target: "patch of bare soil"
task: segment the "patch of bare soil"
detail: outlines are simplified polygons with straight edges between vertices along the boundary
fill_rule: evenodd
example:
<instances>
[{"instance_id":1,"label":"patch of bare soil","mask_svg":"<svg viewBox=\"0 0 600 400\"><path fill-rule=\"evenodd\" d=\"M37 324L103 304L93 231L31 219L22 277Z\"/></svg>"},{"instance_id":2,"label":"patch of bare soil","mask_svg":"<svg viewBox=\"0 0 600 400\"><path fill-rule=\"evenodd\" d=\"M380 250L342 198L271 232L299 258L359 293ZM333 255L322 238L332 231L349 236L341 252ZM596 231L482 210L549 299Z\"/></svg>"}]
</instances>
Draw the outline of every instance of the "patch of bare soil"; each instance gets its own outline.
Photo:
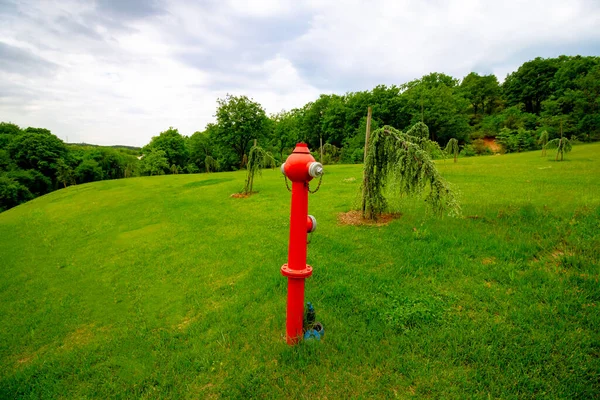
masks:
<instances>
[{"instance_id":1,"label":"patch of bare soil","mask_svg":"<svg viewBox=\"0 0 600 400\"><path fill-rule=\"evenodd\" d=\"M494 138L488 137L484 137L483 140L486 146L491 149L494 153L500 153L502 149L500 145L497 143L496 143Z\"/></svg>"},{"instance_id":2,"label":"patch of bare soil","mask_svg":"<svg viewBox=\"0 0 600 400\"><path fill-rule=\"evenodd\" d=\"M386 213L378 216L377 220L371 220L363 218L361 212L356 210L355 210L344 213L338 213L338 223L341 225L347 225L358 226L362 225L377 226L383 226L388 224L392 221L401 217L403 215L400 213Z\"/></svg>"},{"instance_id":3,"label":"patch of bare soil","mask_svg":"<svg viewBox=\"0 0 600 400\"><path fill-rule=\"evenodd\" d=\"M257 192L253 192L249 193L235 193L230 195L230 197L235 198L245 198L249 197L254 194L259 193Z\"/></svg>"}]
</instances>

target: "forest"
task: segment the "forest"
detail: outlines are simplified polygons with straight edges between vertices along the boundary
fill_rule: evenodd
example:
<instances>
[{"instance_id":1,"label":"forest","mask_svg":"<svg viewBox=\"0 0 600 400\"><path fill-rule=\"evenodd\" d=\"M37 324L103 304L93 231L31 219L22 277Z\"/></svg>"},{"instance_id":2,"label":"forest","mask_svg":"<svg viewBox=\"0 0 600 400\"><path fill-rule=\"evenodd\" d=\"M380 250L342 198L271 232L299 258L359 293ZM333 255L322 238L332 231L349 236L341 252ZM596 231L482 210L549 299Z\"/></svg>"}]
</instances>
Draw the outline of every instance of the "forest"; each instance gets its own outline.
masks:
<instances>
[{"instance_id":1,"label":"forest","mask_svg":"<svg viewBox=\"0 0 600 400\"><path fill-rule=\"evenodd\" d=\"M600 57L562 56L557 58L538 58L524 63L500 83L495 75L483 75L473 72L460 79L441 73L432 73L398 86L379 85L370 90L343 94L324 94L300 108L268 115L261 105L248 97L230 95L218 100L214 123L208 124L204 130L185 137L173 126L156 136L141 149L124 146L100 146L64 143L48 129L31 127L23 128L9 122L0 122L0 212L60 188L94 181L150 175L228 171L244 168L254 140L280 163L298 141L305 141L323 163L363 163L367 109L372 106L372 129L388 125L402 129L421 121L429 127L430 138L444 148L452 138L458 142L461 156L485 155L494 152L518 152L542 148L541 136L546 141L565 135L574 143L600 140Z\"/></svg>"}]
</instances>

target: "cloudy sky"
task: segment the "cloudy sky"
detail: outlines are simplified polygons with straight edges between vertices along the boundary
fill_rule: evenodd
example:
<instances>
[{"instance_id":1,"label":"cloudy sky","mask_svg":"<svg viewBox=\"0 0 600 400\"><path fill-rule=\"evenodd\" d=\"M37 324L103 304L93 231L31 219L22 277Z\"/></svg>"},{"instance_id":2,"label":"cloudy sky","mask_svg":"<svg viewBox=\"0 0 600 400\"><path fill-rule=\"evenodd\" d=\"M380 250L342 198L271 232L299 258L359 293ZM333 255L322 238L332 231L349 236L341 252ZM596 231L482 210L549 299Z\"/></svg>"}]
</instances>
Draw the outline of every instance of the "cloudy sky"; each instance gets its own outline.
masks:
<instances>
[{"instance_id":1,"label":"cloudy sky","mask_svg":"<svg viewBox=\"0 0 600 400\"><path fill-rule=\"evenodd\" d=\"M401 84L436 70L460 78L473 71L483 74L496 74L500 81L523 62L536 57L553 57L563 54L600 55L600 0L493 0L375 0L367 1L289 0L168 0L26 1L0 0L0 121L10 121L23 127L32 126L46 127L65 141L142 146L171 125L187 136L214 120L217 98L230 94L244 94L261 103L268 113L301 106L323 94L372 89L377 84Z\"/></svg>"}]
</instances>

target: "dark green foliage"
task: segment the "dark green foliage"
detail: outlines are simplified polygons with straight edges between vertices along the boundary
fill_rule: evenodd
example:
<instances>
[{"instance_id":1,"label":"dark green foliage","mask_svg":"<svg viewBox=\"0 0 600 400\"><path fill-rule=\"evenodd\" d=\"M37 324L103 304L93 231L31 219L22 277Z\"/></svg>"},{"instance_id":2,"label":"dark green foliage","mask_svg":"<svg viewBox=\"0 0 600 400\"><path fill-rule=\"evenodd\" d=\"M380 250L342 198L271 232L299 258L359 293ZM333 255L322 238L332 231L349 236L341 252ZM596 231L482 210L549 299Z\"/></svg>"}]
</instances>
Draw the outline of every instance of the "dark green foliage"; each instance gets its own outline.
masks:
<instances>
[{"instance_id":1,"label":"dark green foliage","mask_svg":"<svg viewBox=\"0 0 600 400\"><path fill-rule=\"evenodd\" d=\"M28 189L30 193L37 197L52 191L52 183L50 179L36 170L31 169L29 170L22 170L17 169L7 172L6 176L16 181Z\"/></svg>"},{"instance_id":2,"label":"dark green foliage","mask_svg":"<svg viewBox=\"0 0 600 400\"><path fill-rule=\"evenodd\" d=\"M266 137L270 123L268 118L264 110L261 105L245 96L234 96L228 94L225 98L217 100L218 106L216 114L217 121L213 139L216 145L220 147L221 156L220 161L221 165L228 169L235 166L241 168L244 166L243 159L244 155L250 150L252 139L260 139Z\"/></svg>"},{"instance_id":3,"label":"dark green foliage","mask_svg":"<svg viewBox=\"0 0 600 400\"><path fill-rule=\"evenodd\" d=\"M103 179L103 171L98 162L92 159L85 159L82 163L78 165L74 172L76 179L78 183L84 183L96 181Z\"/></svg>"},{"instance_id":4,"label":"dark green foliage","mask_svg":"<svg viewBox=\"0 0 600 400\"><path fill-rule=\"evenodd\" d=\"M168 165L175 165L179 167L186 165L188 158L188 149L187 149L184 137L180 134L177 129L170 127L169 129L152 138L151 142L141 150L144 154L159 150L163 151Z\"/></svg>"},{"instance_id":5,"label":"dark green foliage","mask_svg":"<svg viewBox=\"0 0 600 400\"><path fill-rule=\"evenodd\" d=\"M66 189L67 185L75 184L75 172L63 159L59 159L57 163L57 173L56 177L58 182L62 184Z\"/></svg>"},{"instance_id":6,"label":"dark green foliage","mask_svg":"<svg viewBox=\"0 0 600 400\"><path fill-rule=\"evenodd\" d=\"M169 170L169 166L165 151L158 149L145 154L141 161L141 169L144 174L151 175L160 175L164 174Z\"/></svg>"},{"instance_id":7,"label":"dark green foliage","mask_svg":"<svg viewBox=\"0 0 600 400\"><path fill-rule=\"evenodd\" d=\"M16 206L33 198L33 194L24 186L17 181L5 175L0 175L0 212Z\"/></svg>"},{"instance_id":8,"label":"dark green foliage","mask_svg":"<svg viewBox=\"0 0 600 400\"><path fill-rule=\"evenodd\" d=\"M508 105L524 104L526 113L540 114L543 101L549 98L552 93L552 84L554 76L558 69L558 64L557 59L544 59L539 57L525 63L515 72L508 75L503 85L503 91L506 97Z\"/></svg>"},{"instance_id":9,"label":"dark green foliage","mask_svg":"<svg viewBox=\"0 0 600 400\"><path fill-rule=\"evenodd\" d=\"M8 145L14 138L22 133L20 127L12 123L0 122L0 149L5 149Z\"/></svg>"},{"instance_id":10,"label":"dark green foliage","mask_svg":"<svg viewBox=\"0 0 600 400\"><path fill-rule=\"evenodd\" d=\"M434 212L439 213L446 211L455 216L460 212L460 208L453 192L446 181L440 175L430 156L430 151L437 146L428 139L428 133L426 124L418 123L405 133L389 126L385 126L372 132L369 141L364 168L363 197L362 208L363 218L375 219L388 208L384 193L388 180L392 181L397 192L401 194L416 195L422 194L427 189L425 200Z\"/></svg>"},{"instance_id":11,"label":"dark green foliage","mask_svg":"<svg viewBox=\"0 0 600 400\"><path fill-rule=\"evenodd\" d=\"M506 152L520 152L534 149L537 141L534 132L521 128L514 130L515 129L502 128L496 139L499 144L501 144Z\"/></svg>"},{"instance_id":12,"label":"dark green foliage","mask_svg":"<svg viewBox=\"0 0 600 400\"><path fill-rule=\"evenodd\" d=\"M461 141L467 139L469 128L467 113L468 103L458 92L458 81L448 75L433 73L403 85L404 91L401 96L405 99L403 109L406 114L411 116L409 123L414 124L418 122L424 122L429 128L431 140L444 144L452 138L456 138Z\"/></svg>"},{"instance_id":13,"label":"dark green foliage","mask_svg":"<svg viewBox=\"0 0 600 400\"><path fill-rule=\"evenodd\" d=\"M67 152L67 148L61 140L46 129L34 128L27 128L23 133L14 137L7 147L11 158L20 169L35 169L53 181L56 175L56 164L58 159L64 157Z\"/></svg>"},{"instance_id":14,"label":"dark green foliage","mask_svg":"<svg viewBox=\"0 0 600 400\"><path fill-rule=\"evenodd\" d=\"M489 115L493 113L499 105L500 101L500 86L495 75L489 75L481 76L474 72L470 72L462 81L460 85L460 93L471 103L472 117L472 125L476 125L481 119L483 115Z\"/></svg>"},{"instance_id":15,"label":"dark green foliage","mask_svg":"<svg viewBox=\"0 0 600 400\"><path fill-rule=\"evenodd\" d=\"M189 162L195 166L198 172L206 169L206 161L208 157L214 160L213 156L215 155L214 142L212 135L214 136L216 128L215 124L208 124L207 129L202 132L195 132L187 141L187 145L189 157ZM211 169L213 172L217 169ZM205 172L209 172L207 168Z\"/></svg>"},{"instance_id":16,"label":"dark green foliage","mask_svg":"<svg viewBox=\"0 0 600 400\"><path fill-rule=\"evenodd\" d=\"M213 158L212 156L208 155L207 155L204 160L205 172L209 173L212 172L218 171L219 167L218 161Z\"/></svg>"}]
</instances>

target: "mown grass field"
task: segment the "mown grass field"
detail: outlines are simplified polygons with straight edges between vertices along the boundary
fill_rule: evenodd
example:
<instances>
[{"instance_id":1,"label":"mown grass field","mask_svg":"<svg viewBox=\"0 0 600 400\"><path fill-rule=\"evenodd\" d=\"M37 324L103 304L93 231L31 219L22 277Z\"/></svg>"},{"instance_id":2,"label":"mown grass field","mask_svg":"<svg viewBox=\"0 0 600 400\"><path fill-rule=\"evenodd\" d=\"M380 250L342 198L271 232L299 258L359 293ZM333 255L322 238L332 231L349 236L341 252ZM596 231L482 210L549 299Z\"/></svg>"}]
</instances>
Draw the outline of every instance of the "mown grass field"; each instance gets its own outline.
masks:
<instances>
[{"instance_id":1,"label":"mown grass field","mask_svg":"<svg viewBox=\"0 0 600 400\"><path fill-rule=\"evenodd\" d=\"M318 319L325 325L325 340L289 347L284 343L286 282L279 271L287 256L289 197L280 171L267 170L254 184L259 193L245 200L228 197L243 187L244 172L150 177L100 182L62 189L0 214L0 398L372 398L599 398L600 390L600 144L576 146L563 163L540 157L539 152L474 158L439 163L443 175L460 190L464 218L430 217L421 202L405 199L392 204L403 216L384 227L339 226L336 214L354 209L358 200L361 165L327 166L321 190L310 198L310 212L320 222L309 246L308 261L316 272L306 283L306 300L314 303Z\"/></svg>"}]
</instances>

